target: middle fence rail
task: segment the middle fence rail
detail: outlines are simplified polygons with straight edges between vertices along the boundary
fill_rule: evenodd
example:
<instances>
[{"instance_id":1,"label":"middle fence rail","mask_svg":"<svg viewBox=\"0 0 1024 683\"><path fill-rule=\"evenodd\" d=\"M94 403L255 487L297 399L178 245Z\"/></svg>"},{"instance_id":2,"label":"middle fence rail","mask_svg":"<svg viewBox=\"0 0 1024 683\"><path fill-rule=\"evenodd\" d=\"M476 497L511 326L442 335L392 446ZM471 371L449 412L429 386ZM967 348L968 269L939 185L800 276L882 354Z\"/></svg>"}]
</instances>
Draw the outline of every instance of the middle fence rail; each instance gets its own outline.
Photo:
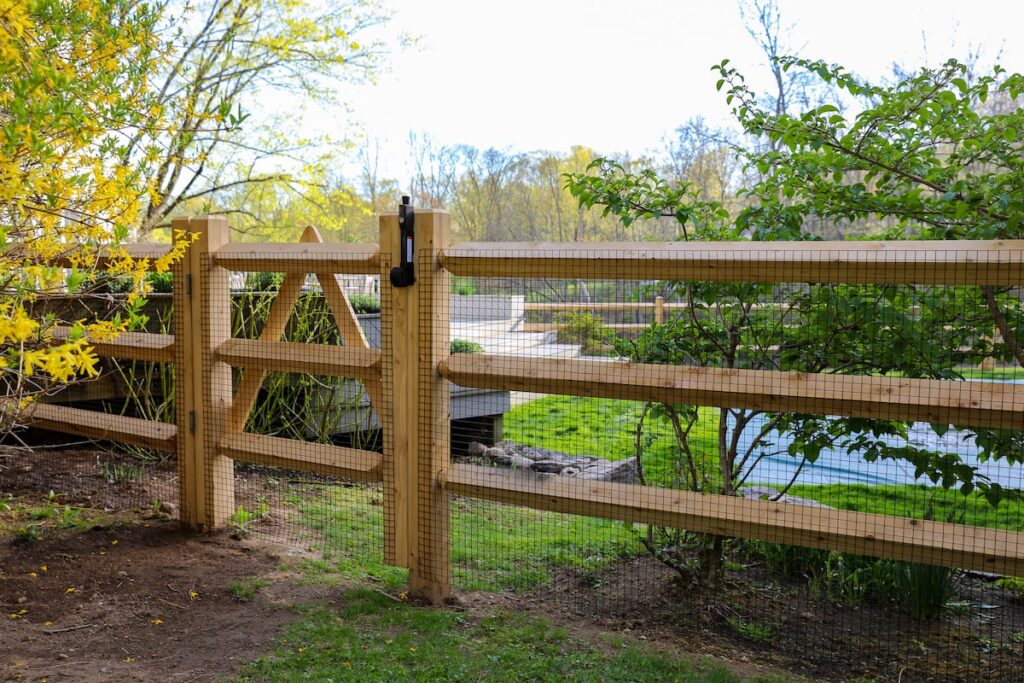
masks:
<instances>
[{"instance_id":1,"label":"middle fence rail","mask_svg":"<svg viewBox=\"0 0 1024 683\"><path fill-rule=\"evenodd\" d=\"M174 335L133 333L93 346L99 355L176 364L177 424L173 425L52 405L37 405L33 418L42 427L178 453L181 521L196 528L215 529L226 524L234 510L233 463L239 461L383 484L384 556L388 563L409 568L412 593L438 603L451 593L449 496L458 495L553 511L1018 576L1024 575L1024 533L627 483L583 480L453 462L451 451L452 386L763 411L907 421L1017 431L1024 429L1024 384L633 363L612 360L450 353L450 277L640 280L851 285L925 285L1016 288L1024 285L1024 241L886 242L535 244L451 244L448 213L424 210L416 214L414 243L401 239L398 214L380 216L380 246L324 244L316 231L308 228L299 244L230 243L228 221L218 216L177 219L174 227L200 236L174 274ZM267 372L291 372L359 379L382 429L382 452L245 433L244 427ZM285 275L258 340L231 338L229 271L277 272ZM305 344L280 340L308 275L315 275L344 345ZM381 277L381 347L372 349L338 280L339 273ZM404 260L412 263L416 281L408 287L390 285L390 272ZM656 311L656 324L688 305L658 299L638 306ZM578 304L578 310L634 310L639 304ZM143 256L160 252L150 244L136 249ZM553 304L549 310L576 310L577 304ZM233 386L232 368L242 369L241 379Z\"/></svg>"}]
</instances>

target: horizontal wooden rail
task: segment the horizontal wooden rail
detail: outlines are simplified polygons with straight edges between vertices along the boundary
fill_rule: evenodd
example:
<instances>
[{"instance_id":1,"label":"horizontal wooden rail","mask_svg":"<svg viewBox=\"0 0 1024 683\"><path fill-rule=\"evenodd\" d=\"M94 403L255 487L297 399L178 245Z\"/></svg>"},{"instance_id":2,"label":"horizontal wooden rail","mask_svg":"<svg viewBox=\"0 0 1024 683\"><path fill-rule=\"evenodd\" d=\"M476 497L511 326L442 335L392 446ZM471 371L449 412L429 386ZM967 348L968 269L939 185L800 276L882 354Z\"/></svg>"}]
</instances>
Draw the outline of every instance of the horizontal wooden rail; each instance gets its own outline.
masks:
<instances>
[{"instance_id":1,"label":"horizontal wooden rail","mask_svg":"<svg viewBox=\"0 0 1024 683\"><path fill-rule=\"evenodd\" d=\"M346 377L380 377L380 350L360 347L335 346L289 342L278 342L262 340L230 339L219 346L215 352L217 359L235 367L263 370Z\"/></svg>"},{"instance_id":2,"label":"horizontal wooden rail","mask_svg":"<svg viewBox=\"0 0 1024 683\"><path fill-rule=\"evenodd\" d=\"M106 440L143 447L165 452L175 452L178 431L176 425L112 414L57 405L56 404L36 404L30 409L29 416L30 423L34 427L101 440Z\"/></svg>"},{"instance_id":3,"label":"horizontal wooden rail","mask_svg":"<svg viewBox=\"0 0 1024 683\"><path fill-rule=\"evenodd\" d=\"M963 426L1024 429L1024 386L1006 383L935 380L708 368L570 359L532 358L496 355L454 354L440 364L440 374L459 386L683 404L745 408L769 411L916 421Z\"/></svg>"},{"instance_id":4,"label":"horizontal wooden rail","mask_svg":"<svg viewBox=\"0 0 1024 683\"><path fill-rule=\"evenodd\" d=\"M442 265L454 275L483 277L618 280L664 280L881 284L886 285L909 284L1010 286L1024 284L1024 240L975 241L914 241L874 242L761 242L603 243L469 243L453 245L442 253Z\"/></svg>"},{"instance_id":5,"label":"horizontal wooden rail","mask_svg":"<svg viewBox=\"0 0 1024 683\"><path fill-rule=\"evenodd\" d=\"M547 323L522 323L521 327L517 330L525 333L534 332L559 331L566 328L567 324ZM650 323L602 323L600 328L618 331L641 331L651 326Z\"/></svg>"},{"instance_id":6,"label":"horizontal wooden rail","mask_svg":"<svg viewBox=\"0 0 1024 683\"><path fill-rule=\"evenodd\" d=\"M171 250L171 245L166 243L139 243L122 245L123 249L134 259L150 259L150 270L155 269L152 261L167 254ZM46 265L61 268L68 268L72 266L72 259L70 254L55 257L47 260ZM109 250L102 250L97 260L87 262L86 267L94 265L99 269L105 269L110 267L111 260L109 256Z\"/></svg>"},{"instance_id":7,"label":"horizontal wooden rail","mask_svg":"<svg viewBox=\"0 0 1024 683\"><path fill-rule=\"evenodd\" d=\"M534 303L528 302L524 304L524 311L551 311L555 312L568 311L628 311L653 310L656 305L652 302L614 302L610 303L602 302L589 303L583 302L541 302ZM663 304L667 308L675 304Z\"/></svg>"},{"instance_id":8,"label":"horizontal wooden rail","mask_svg":"<svg viewBox=\"0 0 1024 683\"><path fill-rule=\"evenodd\" d=\"M165 334L125 332L108 341L97 341L91 340L89 344L98 356L119 358L127 360L174 363L174 336ZM67 339L70 335L70 328L63 327L54 329L54 336L60 339Z\"/></svg>"},{"instance_id":9,"label":"horizontal wooden rail","mask_svg":"<svg viewBox=\"0 0 1024 683\"><path fill-rule=\"evenodd\" d=\"M222 438L219 445L219 453L234 460L283 469L304 471L327 476L333 476L357 481L378 482L382 480L382 456L374 452L323 444L311 443L276 437L243 433L233 433Z\"/></svg>"},{"instance_id":10,"label":"horizontal wooden rail","mask_svg":"<svg viewBox=\"0 0 1024 683\"><path fill-rule=\"evenodd\" d=\"M262 272L352 274L380 274L378 245L331 244L327 243L227 243L212 255L216 265L235 271Z\"/></svg>"},{"instance_id":11,"label":"horizontal wooden rail","mask_svg":"<svg viewBox=\"0 0 1024 683\"><path fill-rule=\"evenodd\" d=\"M571 311L628 311L657 310L658 304L650 302L616 302L610 303L554 302L532 303L524 303L524 311L548 311L552 312ZM768 303L750 305L750 310L788 310L791 305L780 303ZM690 308L690 304L675 302L665 302L660 307L666 310L684 310ZM736 302L729 304L713 304L698 306L699 309L708 310L716 310L720 308L730 308L742 305Z\"/></svg>"},{"instance_id":12,"label":"horizontal wooden rail","mask_svg":"<svg viewBox=\"0 0 1024 683\"><path fill-rule=\"evenodd\" d=\"M635 485L536 475L528 472L467 465L453 465L441 476L449 493L551 511L684 529L697 532L739 537L944 566L1019 576L1024 575L1024 533L874 514L854 512Z\"/></svg>"}]
</instances>

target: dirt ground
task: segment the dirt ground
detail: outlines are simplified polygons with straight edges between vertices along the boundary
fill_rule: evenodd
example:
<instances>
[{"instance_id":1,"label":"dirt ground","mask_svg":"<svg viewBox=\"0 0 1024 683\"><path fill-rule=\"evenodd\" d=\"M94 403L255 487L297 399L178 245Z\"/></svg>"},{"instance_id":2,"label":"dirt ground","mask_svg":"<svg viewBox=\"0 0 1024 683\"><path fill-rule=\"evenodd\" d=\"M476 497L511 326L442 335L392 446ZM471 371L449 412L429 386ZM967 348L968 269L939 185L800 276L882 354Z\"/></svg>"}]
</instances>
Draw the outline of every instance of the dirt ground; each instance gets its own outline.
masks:
<instances>
[{"instance_id":1,"label":"dirt ground","mask_svg":"<svg viewBox=\"0 0 1024 683\"><path fill-rule=\"evenodd\" d=\"M273 576L280 561L274 552L250 540L238 541L224 534L203 537L181 531L176 521L134 521L112 527L71 533L25 545L7 545L0 550L0 602L5 616L0 621L0 679L32 681L204 681L236 670L239 665L269 652L282 627L295 617L294 605L325 597L324 590L285 580L274 581L249 602L240 602L228 591L230 582L252 576Z\"/></svg>"},{"instance_id":2,"label":"dirt ground","mask_svg":"<svg viewBox=\"0 0 1024 683\"><path fill-rule=\"evenodd\" d=\"M307 585L287 568L304 547L288 541L289 525L282 523L278 539L234 537L228 533L205 536L183 532L175 521L157 513L161 503L173 513L176 472L170 467L152 467L138 480L112 486L100 472L122 462L107 453L87 450L27 456L0 474L0 492L25 503L44 504L51 489L61 491L60 503L85 508L96 521L54 533L52 524L42 539L25 545L0 540L0 681L205 681L232 674L242 664L272 652L274 642L304 604L334 601L344 588ZM621 561L596 577L563 570L552 585L530 593L460 592L452 607L480 616L501 609L536 612L587 637L606 630L638 637L671 652L719 659L740 673L754 675L783 670L808 680L991 681L1024 681L1024 620L1024 605L994 587L989 577L970 576L961 581L958 598L975 607L922 624L891 606L847 606L809 595L806 582L781 580L754 565L730 573L723 593L711 597L679 583L672 572L647 556ZM250 473L244 483L245 497L270 501L269 532L288 513L275 507L272 489L260 490L260 476ZM239 601L230 591L231 582L255 576L272 580L248 602ZM743 625L768 626L766 633L742 633Z\"/></svg>"}]
</instances>

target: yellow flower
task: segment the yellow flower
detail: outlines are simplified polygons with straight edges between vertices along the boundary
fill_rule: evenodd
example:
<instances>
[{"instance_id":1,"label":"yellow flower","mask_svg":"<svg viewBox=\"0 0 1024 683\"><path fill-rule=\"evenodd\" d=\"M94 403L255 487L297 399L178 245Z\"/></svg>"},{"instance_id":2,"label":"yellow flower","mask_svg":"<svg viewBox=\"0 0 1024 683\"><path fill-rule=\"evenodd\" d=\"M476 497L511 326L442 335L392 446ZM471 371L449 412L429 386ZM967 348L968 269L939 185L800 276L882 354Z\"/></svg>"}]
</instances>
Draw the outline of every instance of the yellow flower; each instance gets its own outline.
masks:
<instances>
[{"instance_id":1,"label":"yellow flower","mask_svg":"<svg viewBox=\"0 0 1024 683\"><path fill-rule=\"evenodd\" d=\"M65 592L67 593L65 594L71 594L75 592L77 590L73 587L68 587Z\"/></svg>"},{"instance_id":2,"label":"yellow flower","mask_svg":"<svg viewBox=\"0 0 1024 683\"><path fill-rule=\"evenodd\" d=\"M164 623L163 620L159 619L160 618L156 618L151 620L151 623L155 625L160 625Z\"/></svg>"}]
</instances>

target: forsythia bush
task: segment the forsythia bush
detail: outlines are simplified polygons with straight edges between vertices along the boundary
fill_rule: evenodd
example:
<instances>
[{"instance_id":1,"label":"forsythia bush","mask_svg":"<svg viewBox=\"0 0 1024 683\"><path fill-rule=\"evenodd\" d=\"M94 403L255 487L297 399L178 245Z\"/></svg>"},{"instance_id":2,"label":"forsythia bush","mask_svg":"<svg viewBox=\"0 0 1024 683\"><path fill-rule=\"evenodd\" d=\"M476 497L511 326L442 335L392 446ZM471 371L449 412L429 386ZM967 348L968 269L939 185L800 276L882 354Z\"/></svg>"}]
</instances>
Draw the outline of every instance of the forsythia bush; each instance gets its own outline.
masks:
<instances>
[{"instance_id":1,"label":"forsythia bush","mask_svg":"<svg viewBox=\"0 0 1024 683\"><path fill-rule=\"evenodd\" d=\"M127 328L131 315L102 320L71 321L33 314L34 305L48 296L89 293L100 279L111 277L129 278L134 284L129 302L146 293L146 270L166 271L188 246L187 236L181 234L171 252L154 263L130 257L121 245L146 200L145 163L159 158L156 150L139 149L139 142L162 123L150 79L162 66L167 43L156 30L159 15L151 6L134 0L0 0L0 433L17 423L33 398L77 378L97 375L97 360L89 342L108 339ZM97 269L101 252L108 259L109 270Z\"/></svg>"}]
</instances>

